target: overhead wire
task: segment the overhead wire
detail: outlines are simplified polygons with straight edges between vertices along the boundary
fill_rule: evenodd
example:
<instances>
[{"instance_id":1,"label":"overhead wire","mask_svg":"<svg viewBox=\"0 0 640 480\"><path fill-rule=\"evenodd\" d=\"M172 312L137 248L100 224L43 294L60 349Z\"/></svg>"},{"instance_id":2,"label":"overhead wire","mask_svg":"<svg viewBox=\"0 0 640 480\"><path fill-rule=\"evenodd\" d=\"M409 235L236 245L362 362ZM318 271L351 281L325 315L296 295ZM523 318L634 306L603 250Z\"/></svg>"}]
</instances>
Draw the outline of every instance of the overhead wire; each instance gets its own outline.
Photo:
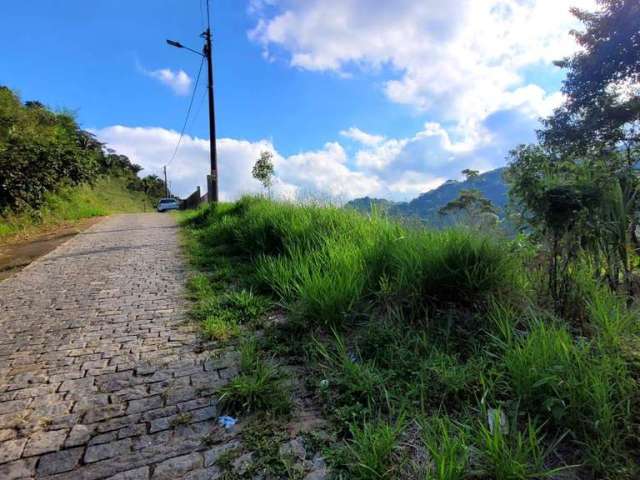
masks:
<instances>
[{"instance_id":1,"label":"overhead wire","mask_svg":"<svg viewBox=\"0 0 640 480\"><path fill-rule=\"evenodd\" d=\"M182 141L189 119L192 109L194 101L202 71L205 59L204 60L204 56L201 61L196 80L192 93L184 123L179 138L172 156L168 163L166 164L167 168L175 159Z\"/></svg>"},{"instance_id":2,"label":"overhead wire","mask_svg":"<svg viewBox=\"0 0 640 480\"><path fill-rule=\"evenodd\" d=\"M205 21L203 5L203 1L207 1L205 0L199 0L199 4L201 20L203 27L202 27L203 29L206 28L207 24Z\"/></svg>"}]
</instances>

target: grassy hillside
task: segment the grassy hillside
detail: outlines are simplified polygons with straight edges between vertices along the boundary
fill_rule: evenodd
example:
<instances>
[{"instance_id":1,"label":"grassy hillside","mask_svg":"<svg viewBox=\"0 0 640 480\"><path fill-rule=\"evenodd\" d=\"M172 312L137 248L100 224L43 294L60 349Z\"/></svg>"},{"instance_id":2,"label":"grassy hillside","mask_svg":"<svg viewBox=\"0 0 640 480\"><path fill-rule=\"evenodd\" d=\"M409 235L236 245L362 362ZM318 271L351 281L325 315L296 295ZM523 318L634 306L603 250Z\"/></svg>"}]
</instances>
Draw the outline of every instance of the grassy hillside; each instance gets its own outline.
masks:
<instances>
[{"instance_id":1,"label":"grassy hillside","mask_svg":"<svg viewBox=\"0 0 640 480\"><path fill-rule=\"evenodd\" d=\"M255 449L249 474L270 473L272 478L302 478L289 473L297 470L281 458L269 439L283 438L287 417L310 400L297 398L290 385L302 384L312 392L313 402L328 421L326 431L316 432L305 445L327 458L337 479L527 479L532 478L637 479L640 423L637 382L640 377L638 309L596 281L588 261L572 272L573 315L562 319L551 311L535 246L522 241L505 241L462 229L434 231L401 226L383 217L367 218L349 210L287 204L247 198L239 202L191 212L184 221L188 248L199 273L189 283L196 302L192 316L202 325L203 335L222 344L233 342L241 351L241 373L222 390L219 399L220 414L257 415L263 441ZM243 432L245 443L256 445L255 427ZM282 309L287 321L272 321Z\"/></svg>"},{"instance_id":2,"label":"grassy hillside","mask_svg":"<svg viewBox=\"0 0 640 480\"><path fill-rule=\"evenodd\" d=\"M0 217L0 240L30 234L51 228L62 223L75 221L84 218L118 212L142 210L144 198L158 199L165 194L165 182L153 175L142 178L137 174L143 169L125 156L108 149L90 132L81 129L71 112L54 110L36 101L22 101L17 93L6 87L0 85Z\"/></svg>"},{"instance_id":3,"label":"grassy hillside","mask_svg":"<svg viewBox=\"0 0 640 480\"><path fill-rule=\"evenodd\" d=\"M508 201L508 187L503 178L504 167L481 174L472 180L458 181L451 180L436 188L422 194L408 202L393 202L385 199L361 198L350 201L346 206L362 212L370 212L373 206L394 216L405 217L415 217L430 223L440 224L441 220L438 215L439 209L456 198L462 190L477 189L497 207L499 213L503 214Z\"/></svg>"},{"instance_id":4,"label":"grassy hillside","mask_svg":"<svg viewBox=\"0 0 640 480\"><path fill-rule=\"evenodd\" d=\"M43 202L38 209L27 210L17 214L7 212L4 216L0 216L0 240L6 240L15 237L26 236L64 224L91 217L107 215L114 213L136 212L151 208L150 200L143 192L128 190L129 177L100 177L93 185L85 184L77 186L61 188L58 192L46 194Z\"/></svg>"}]
</instances>

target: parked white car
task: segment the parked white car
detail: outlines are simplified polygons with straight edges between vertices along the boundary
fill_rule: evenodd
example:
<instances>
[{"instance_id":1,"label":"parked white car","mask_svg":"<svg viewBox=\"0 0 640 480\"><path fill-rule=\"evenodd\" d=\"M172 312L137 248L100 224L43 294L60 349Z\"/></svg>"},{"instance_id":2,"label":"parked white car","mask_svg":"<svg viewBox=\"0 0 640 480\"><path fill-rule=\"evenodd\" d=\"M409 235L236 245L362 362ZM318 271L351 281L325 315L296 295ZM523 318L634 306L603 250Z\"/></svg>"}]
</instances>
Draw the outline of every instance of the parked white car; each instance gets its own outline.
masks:
<instances>
[{"instance_id":1,"label":"parked white car","mask_svg":"<svg viewBox=\"0 0 640 480\"><path fill-rule=\"evenodd\" d=\"M157 208L158 213L159 212L163 212L171 210L177 210L179 209L179 205L177 200L173 198L164 198L159 201Z\"/></svg>"}]
</instances>

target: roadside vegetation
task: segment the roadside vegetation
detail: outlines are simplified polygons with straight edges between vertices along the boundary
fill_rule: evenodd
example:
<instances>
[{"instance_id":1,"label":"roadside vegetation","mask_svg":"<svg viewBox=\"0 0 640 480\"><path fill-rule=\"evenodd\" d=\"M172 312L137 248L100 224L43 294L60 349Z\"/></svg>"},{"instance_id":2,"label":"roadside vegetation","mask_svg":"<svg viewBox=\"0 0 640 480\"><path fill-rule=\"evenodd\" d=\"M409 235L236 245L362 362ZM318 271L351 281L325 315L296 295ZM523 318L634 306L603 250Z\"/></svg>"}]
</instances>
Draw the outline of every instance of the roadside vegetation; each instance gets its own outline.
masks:
<instances>
[{"instance_id":1,"label":"roadside vegetation","mask_svg":"<svg viewBox=\"0 0 640 480\"><path fill-rule=\"evenodd\" d=\"M106 149L90 132L80 129L71 113L53 111L36 101L22 102L16 93L5 87L0 86L0 240L20 235L27 235L59 224L84 218L118 212L141 211L164 194L164 182L155 176L137 177L141 167L134 164L125 156Z\"/></svg>"},{"instance_id":2,"label":"roadside vegetation","mask_svg":"<svg viewBox=\"0 0 640 480\"><path fill-rule=\"evenodd\" d=\"M18 240L68 224L72 224L81 219L102 216L118 213L127 213L149 211L155 207L148 195L143 192L132 191L127 187L128 179L114 176L104 176L89 184L85 184L72 187L61 187L54 193L45 194L42 204L36 209L29 209L16 213L12 211L6 211L0 219L0 243L4 240Z\"/></svg>"},{"instance_id":3,"label":"roadside vegetation","mask_svg":"<svg viewBox=\"0 0 640 480\"><path fill-rule=\"evenodd\" d=\"M533 261L534 251L520 240L499 239L464 228L434 231L402 226L383 217L365 217L350 211L332 207L294 205L247 197L236 203L198 210L186 220L188 243L193 260L206 272L191 281L198 300L194 312L207 336L221 340L236 338L243 356L241 374L221 391L221 405L232 413L287 412L287 390L275 358L305 367L308 385L331 425L333 442L326 452L338 478L480 478L515 479L552 477L568 469L579 478L634 478L638 451L637 357L638 335L637 311L625 298L594 279L598 275L586 264L574 270L573 304L584 314L579 318L560 317L546 301L546 285ZM285 310L288 322L275 324L260 322L269 308ZM256 341L254 330L263 331Z\"/></svg>"}]
</instances>

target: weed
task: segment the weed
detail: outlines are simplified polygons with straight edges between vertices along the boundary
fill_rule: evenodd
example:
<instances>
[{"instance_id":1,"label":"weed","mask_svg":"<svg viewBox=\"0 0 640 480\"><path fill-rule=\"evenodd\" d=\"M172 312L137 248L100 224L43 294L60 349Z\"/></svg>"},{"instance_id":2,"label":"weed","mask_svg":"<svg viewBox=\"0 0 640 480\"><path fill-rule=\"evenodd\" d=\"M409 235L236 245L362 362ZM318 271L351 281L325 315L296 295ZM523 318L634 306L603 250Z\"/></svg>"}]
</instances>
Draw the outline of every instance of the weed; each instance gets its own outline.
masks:
<instances>
[{"instance_id":1,"label":"weed","mask_svg":"<svg viewBox=\"0 0 640 480\"><path fill-rule=\"evenodd\" d=\"M278 366L271 360L266 360L261 357L257 349L257 344L255 340L247 340L241 347L241 357L240 362L241 374L233 379L230 383L220 389L219 401L223 410L230 413L250 413L267 411L277 414L288 414L291 407L291 399L286 377Z\"/></svg>"},{"instance_id":2,"label":"weed","mask_svg":"<svg viewBox=\"0 0 640 480\"><path fill-rule=\"evenodd\" d=\"M243 431L243 440L246 448L253 452L253 472L258 472L271 478L285 478L293 480L302 480L304 476L303 465L281 451L281 446L289 439L289 435L279 419L269 414L259 414L249 426Z\"/></svg>"},{"instance_id":3,"label":"weed","mask_svg":"<svg viewBox=\"0 0 640 480\"><path fill-rule=\"evenodd\" d=\"M540 427L537 427L529 420L525 427L524 432L518 430L515 422L503 426L500 410L489 411L489 415L493 415L493 420L488 424L481 420L478 425L476 442L480 452L481 470L485 476L499 480L525 480L531 478L543 478L550 477L568 467L552 468L545 467L546 460L562 438L556 440L546 447Z\"/></svg>"},{"instance_id":4,"label":"weed","mask_svg":"<svg viewBox=\"0 0 640 480\"><path fill-rule=\"evenodd\" d=\"M350 474L349 478L361 480L386 479L395 479L393 472L398 468L394 454L398 447L399 435L403 428L403 422L400 418L393 424L381 421L366 422L361 426L351 424L350 429L352 438L347 443L342 453L341 461Z\"/></svg>"},{"instance_id":5,"label":"weed","mask_svg":"<svg viewBox=\"0 0 640 480\"><path fill-rule=\"evenodd\" d=\"M461 480L467 477L470 460L470 452L472 448L469 433L462 427L453 423L448 417L433 417L422 425L422 439L429 454L430 464L426 473L426 480Z\"/></svg>"},{"instance_id":6,"label":"weed","mask_svg":"<svg viewBox=\"0 0 640 480\"><path fill-rule=\"evenodd\" d=\"M235 317L227 313L220 316L212 315L206 318L201 324L203 333L206 338L210 340L226 341L234 337L238 336L240 332L240 328L236 322Z\"/></svg>"},{"instance_id":7,"label":"weed","mask_svg":"<svg viewBox=\"0 0 640 480\"><path fill-rule=\"evenodd\" d=\"M633 478L632 451L637 432L634 410L635 372L628 349L638 336L636 310L576 270L574 316L562 320L547 313L541 272L524 264L536 261L531 242L524 246L460 228L432 232L415 225L400 225L374 213L369 218L337 208L274 202L246 197L237 203L200 210L185 223L193 262L208 273L190 286L197 301L192 315L216 338L228 338L254 329L275 300L288 311L288 324L267 326L262 337L241 342L241 374L221 391L221 407L233 412L286 412L290 405L288 384L276 362L260 353L262 349L310 366L306 384L314 386L343 448L330 448L329 457L340 478L368 479L397 478L405 449L398 447L401 428L394 420L398 411L425 420L421 439L430 459L426 479L468 478L517 479L549 477L559 470L549 469L551 449L561 456L556 438L566 438L572 457L586 464L593 477ZM506 412L516 404L526 415L513 414L505 428L495 428L501 419L479 422L469 413L490 403L502 405ZM264 459L275 476L298 475L265 439Z\"/></svg>"},{"instance_id":8,"label":"weed","mask_svg":"<svg viewBox=\"0 0 640 480\"><path fill-rule=\"evenodd\" d=\"M232 310L237 316L239 323L244 324L252 321L256 321L266 313L271 303L267 298L254 294L253 291L243 289L238 291L232 291L223 295L220 300L220 307Z\"/></svg>"},{"instance_id":9,"label":"weed","mask_svg":"<svg viewBox=\"0 0 640 480\"><path fill-rule=\"evenodd\" d=\"M332 347L316 340L316 354L319 358L319 367L330 387L324 391L326 399L336 406L347 406L350 412L360 409L364 410L381 399L385 382L381 373L373 363L357 361L354 355L350 354L342 338L334 333L335 343Z\"/></svg>"},{"instance_id":10,"label":"weed","mask_svg":"<svg viewBox=\"0 0 640 480\"><path fill-rule=\"evenodd\" d=\"M187 282L187 287L188 291L192 293L192 298L197 299L201 299L210 296L213 292L210 281L206 275L202 273L198 273L189 278Z\"/></svg>"},{"instance_id":11,"label":"weed","mask_svg":"<svg viewBox=\"0 0 640 480\"><path fill-rule=\"evenodd\" d=\"M176 415L176 417L171 421L171 425L175 427L176 426L188 425L191 422L192 418L192 414L188 412L183 412Z\"/></svg>"}]
</instances>

